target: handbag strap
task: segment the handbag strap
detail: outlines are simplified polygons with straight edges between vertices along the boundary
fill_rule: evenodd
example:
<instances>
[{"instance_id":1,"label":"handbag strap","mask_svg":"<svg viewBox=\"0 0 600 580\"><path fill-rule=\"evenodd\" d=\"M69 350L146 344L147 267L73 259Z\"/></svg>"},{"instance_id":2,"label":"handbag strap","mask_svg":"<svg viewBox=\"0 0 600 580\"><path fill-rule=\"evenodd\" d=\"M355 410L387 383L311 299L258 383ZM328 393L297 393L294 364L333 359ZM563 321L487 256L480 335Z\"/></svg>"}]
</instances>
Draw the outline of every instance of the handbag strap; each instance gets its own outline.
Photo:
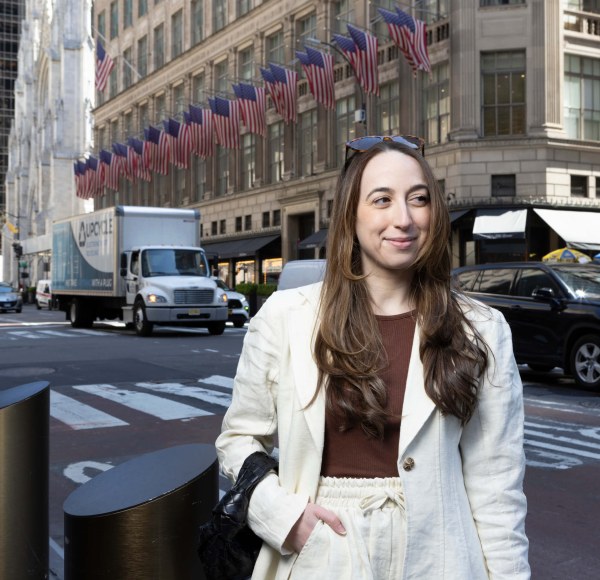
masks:
<instances>
[{"instance_id":1,"label":"handbag strap","mask_svg":"<svg viewBox=\"0 0 600 580\"><path fill-rule=\"evenodd\" d=\"M261 451L256 451L247 457L242 466L238 475L236 482L232 488L232 491L243 493L248 499L256 486L271 470L277 471L278 467L278 463L276 459Z\"/></svg>"}]
</instances>

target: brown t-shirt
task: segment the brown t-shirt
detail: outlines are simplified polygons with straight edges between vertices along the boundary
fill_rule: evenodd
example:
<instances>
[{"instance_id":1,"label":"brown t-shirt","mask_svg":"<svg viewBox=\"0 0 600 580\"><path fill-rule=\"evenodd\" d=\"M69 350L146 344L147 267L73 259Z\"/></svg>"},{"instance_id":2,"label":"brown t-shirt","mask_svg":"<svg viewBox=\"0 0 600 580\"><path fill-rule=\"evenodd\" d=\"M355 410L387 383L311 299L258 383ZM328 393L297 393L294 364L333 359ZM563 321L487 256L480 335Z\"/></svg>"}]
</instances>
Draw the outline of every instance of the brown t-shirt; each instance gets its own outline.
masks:
<instances>
[{"instance_id":1,"label":"brown t-shirt","mask_svg":"<svg viewBox=\"0 0 600 580\"><path fill-rule=\"evenodd\" d=\"M384 477L398 477L397 465L400 425L408 368L415 329L414 312L409 312L401 315L376 317L378 322L388 363L379 375L387 388L387 402L386 409L389 414L385 428L383 440L368 438L359 425L341 433L338 428L339 419L327 409L325 420L325 442L321 472L322 476L363 478Z\"/></svg>"}]
</instances>

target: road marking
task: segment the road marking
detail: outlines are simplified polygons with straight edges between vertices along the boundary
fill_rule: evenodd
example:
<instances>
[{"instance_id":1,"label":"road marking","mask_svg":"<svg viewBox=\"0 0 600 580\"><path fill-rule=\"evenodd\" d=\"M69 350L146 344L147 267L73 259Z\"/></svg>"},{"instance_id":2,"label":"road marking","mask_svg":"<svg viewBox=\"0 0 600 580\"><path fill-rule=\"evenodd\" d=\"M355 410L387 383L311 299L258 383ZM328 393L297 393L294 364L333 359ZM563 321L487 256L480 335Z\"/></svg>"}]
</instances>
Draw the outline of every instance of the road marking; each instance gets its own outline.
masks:
<instances>
[{"instance_id":1,"label":"road marking","mask_svg":"<svg viewBox=\"0 0 600 580\"><path fill-rule=\"evenodd\" d=\"M50 415L54 418L66 424L75 430L92 429L108 427L124 426L128 425L128 423L110 415L53 390L50 390Z\"/></svg>"},{"instance_id":2,"label":"road marking","mask_svg":"<svg viewBox=\"0 0 600 580\"><path fill-rule=\"evenodd\" d=\"M531 446L538 447L551 450L584 457L594 459L600 460L600 454L577 449L573 448L554 445L538 441L526 439L526 444Z\"/></svg>"},{"instance_id":3,"label":"road marking","mask_svg":"<svg viewBox=\"0 0 600 580\"><path fill-rule=\"evenodd\" d=\"M112 464L99 462L91 460L74 463L69 465L63 470L63 474L68 478L75 483L80 484L86 483L88 481L93 478L91 476L84 474L86 469L92 469L100 472L104 472L114 467Z\"/></svg>"},{"instance_id":4,"label":"road marking","mask_svg":"<svg viewBox=\"0 0 600 580\"><path fill-rule=\"evenodd\" d=\"M231 395L199 387L183 385L179 383L136 383L136 386L167 394L194 398L209 403L225 407L229 407L231 403Z\"/></svg>"},{"instance_id":5,"label":"road marking","mask_svg":"<svg viewBox=\"0 0 600 580\"><path fill-rule=\"evenodd\" d=\"M47 336L40 335L38 334L33 332L27 331L10 331L6 333L20 338L37 339L45 339L50 338Z\"/></svg>"},{"instance_id":6,"label":"road marking","mask_svg":"<svg viewBox=\"0 0 600 580\"><path fill-rule=\"evenodd\" d=\"M71 332L80 334L96 336L113 336L111 335L113 334L106 332L100 330L90 329L70 328Z\"/></svg>"},{"instance_id":7,"label":"road marking","mask_svg":"<svg viewBox=\"0 0 600 580\"><path fill-rule=\"evenodd\" d=\"M198 382L206 384L218 386L226 388L230 390L233 390L234 379L228 377L217 375L213 375L203 379L198 379Z\"/></svg>"},{"instance_id":8,"label":"road marking","mask_svg":"<svg viewBox=\"0 0 600 580\"><path fill-rule=\"evenodd\" d=\"M166 420L184 419L188 418L212 415L213 413L187 405L162 398L151 394L141 393L119 388L113 386L108 384L73 385L74 389L89 393L123 405L135 410Z\"/></svg>"},{"instance_id":9,"label":"road marking","mask_svg":"<svg viewBox=\"0 0 600 580\"><path fill-rule=\"evenodd\" d=\"M536 448L537 449L527 449L527 458L526 463L528 467L550 468L560 470L566 470L580 465L584 462L577 458ZM531 457L533 456L545 459L548 461L537 461Z\"/></svg>"},{"instance_id":10,"label":"road marking","mask_svg":"<svg viewBox=\"0 0 600 580\"><path fill-rule=\"evenodd\" d=\"M589 447L594 449L600 451L600 445L594 443L581 440L569 437L562 436L539 432L531 430L525 429L524 434L542 438L546 438L551 439L558 442L574 444L585 447Z\"/></svg>"},{"instance_id":11,"label":"road marking","mask_svg":"<svg viewBox=\"0 0 600 580\"><path fill-rule=\"evenodd\" d=\"M586 411L578 410L573 408L569 408L569 405L562 403L558 403L546 401L535 401L531 399L525 398L524 401L525 405L541 408L550 409L554 409L559 411L563 413L568 413L585 415L589 415L594 413L595 409L590 409Z\"/></svg>"},{"instance_id":12,"label":"road marking","mask_svg":"<svg viewBox=\"0 0 600 580\"><path fill-rule=\"evenodd\" d=\"M49 545L52 550L62 559L64 560L64 550L54 539L50 537L49 540Z\"/></svg>"},{"instance_id":13,"label":"road marking","mask_svg":"<svg viewBox=\"0 0 600 580\"><path fill-rule=\"evenodd\" d=\"M68 332L52 330L45 330L41 329L36 332L53 336L66 337L70 338L74 338L75 336L72 332Z\"/></svg>"}]
</instances>

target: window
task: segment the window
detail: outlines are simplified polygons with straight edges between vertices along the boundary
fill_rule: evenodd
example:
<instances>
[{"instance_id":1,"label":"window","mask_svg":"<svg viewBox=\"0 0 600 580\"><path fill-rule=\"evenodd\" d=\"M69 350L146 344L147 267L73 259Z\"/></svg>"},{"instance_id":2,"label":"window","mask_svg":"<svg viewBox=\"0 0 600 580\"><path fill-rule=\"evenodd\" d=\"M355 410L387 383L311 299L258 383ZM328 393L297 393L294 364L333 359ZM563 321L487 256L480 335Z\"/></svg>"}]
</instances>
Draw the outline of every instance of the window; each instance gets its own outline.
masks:
<instances>
[{"instance_id":1,"label":"window","mask_svg":"<svg viewBox=\"0 0 600 580\"><path fill-rule=\"evenodd\" d=\"M205 77L203 73L193 76L192 83L192 103L200 103L204 99L205 85Z\"/></svg>"},{"instance_id":2,"label":"window","mask_svg":"<svg viewBox=\"0 0 600 580\"><path fill-rule=\"evenodd\" d=\"M525 0L480 0L480 6L484 7L489 6L514 5L521 4L525 4Z\"/></svg>"},{"instance_id":3,"label":"window","mask_svg":"<svg viewBox=\"0 0 600 580\"><path fill-rule=\"evenodd\" d=\"M123 115L123 134L124 138L132 136L134 132L133 127L133 113L130 111Z\"/></svg>"},{"instance_id":4,"label":"window","mask_svg":"<svg viewBox=\"0 0 600 580\"><path fill-rule=\"evenodd\" d=\"M317 130L317 109L312 109L300 115L299 124L299 136L298 134L299 143L298 152L299 156L298 163L300 176L309 176L314 174L314 166L317 159L317 141L318 137Z\"/></svg>"},{"instance_id":5,"label":"window","mask_svg":"<svg viewBox=\"0 0 600 580\"><path fill-rule=\"evenodd\" d=\"M141 17L147 14L148 10L147 0L138 0L138 17Z\"/></svg>"},{"instance_id":6,"label":"window","mask_svg":"<svg viewBox=\"0 0 600 580\"><path fill-rule=\"evenodd\" d=\"M132 24L133 0L123 0L123 28L127 28L133 25Z\"/></svg>"},{"instance_id":7,"label":"window","mask_svg":"<svg viewBox=\"0 0 600 580\"><path fill-rule=\"evenodd\" d=\"M570 190L571 196L576 197L588 197L588 177L580 175L570 175Z\"/></svg>"},{"instance_id":8,"label":"window","mask_svg":"<svg viewBox=\"0 0 600 580\"><path fill-rule=\"evenodd\" d=\"M262 213L262 226L263 228L267 228L270 227L270 214L268 211Z\"/></svg>"},{"instance_id":9,"label":"window","mask_svg":"<svg viewBox=\"0 0 600 580\"><path fill-rule=\"evenodd\" d=\"M211 235L217 235L217 221L212 221L211 224Z\"/></svg>"},{"instance_id":10,"label":"window","mask_svg":"<svg viewBox=\"0 0 600 580\"><path fill-rule=\"evenodd\" d=\"M204 0L193 0L191 7L191 34L192 44L194 45L202 41L204 37Z\"/></svg>"},{"instance_id":11,"label":"window","mask_svg":"<svg viewBox=\"0 0 600 580\"><path fill-rule=\"evenodd\" d=\"M565 129L569 138L600 141L600 60L572 55L565 55L565 87L564 104Z\"/></svg>"},{"instance_id":12,"label":"window","mask_svg":"<svg viewBox=\"0 0 600 580\"><path fill-rule=\"evenodd\" d=\"M137 47L137 70L140 76L143 77L147 75L147 67L148 47L147 36L145 35L138 40Z\"/></svg>"},{"instance_id":13,"label":"window","mask_svg":"<svg viewBox=\"0 0 600 580\"><path fill-rule=\"evenodd\" d=\"M96 135L96 146L98 150L103 150L106 146L106 127L102 127L97 130Z\"/></svg>"},{"instance_id":14,"label":"window","mask_svg":"<svg viewBox=\"0 0 600 580\"><path fill-rule=\"evenodd\" d=\"M512 197L516 196L516 176L513 174L508 174L504 175L491 175L491 191L492 197L501 197L508 196Z\"/></svg>"},{"instance_id":15,"label":"window","mask_svg":"<svg viewBox=\"0 0 600 580\"><path fill-rule=\"evenodd\" d=\"M206 161L200 157L194 156L193 157L194 187L192 193L192 201L200 201L204 199L206 190Z\"/></svg>"},{"instance_id":16,"label":"window","mask_svg":"<svg viewBox=\"0 0 600 580\"><path fill-rule=\"evenodd\" d=\"M490 294L500 294L509 295L511 284L514 277L515 271L507 268L499 268L497 269L490 269L482 270L481 275L473 290Z\"/></svg>"},{"instance_id":17,"label":"window","mask_svg":"<svg viewBox=\"0 0 600 580\"><path fill-rule=\"evenodd\" d=\"M227 191L229 174L229 153L227 148L219 147L217 151L216 168L216 185L215 196L221 196L226 195Z\"/></svg>"},{"instance_id":18,"label":"window","mask_svg":"<svg viewBox=\"0 0 600 580\"><path fill-rule=\"evenodd\" d=\"M279 31L271 35L266 38L266 63L270 62L284 64L285 62L285 52L283 31Z\"/></svg>"},{"instance_id":19,"label":"window","mask_svg":"<svg viewBox=\"0 0 600 580\"><path fill-rule=\"evenodd\" d=\"M133 60L131 47L128 48L123 51L122 81L123 79L123 91L132 85L132 60Z\"/></svg>"},{"instance_id":20,"label":"window","mask_svg":"<svg viewBox=\"0 0 600 580\"><path fill-rule=\"evenodd\" d=\"M237 0L237 15L238 17L243 15L249 12L253 7L253 0Z\"/></svg>"},{"instance_id":21,"label":"window","mask_svg":"<svg viewBox=\"0 0 600 580\"><path fill-rule=\"evenodd\" d=\"M386 43L390 35L387 25L379 13L378 8L382 8L394 12L397 4L395 0L378 0L378 2L370 2L369 5L370 12L371 32L380 39L380 45ZM424 15L419 11L415 15L418 19L425 20ZM410 11L401 5L400 7L406 11ZM416 9L420 10L420 7Z\"/></svg>"},{"instance_id":22,"label":"window","mask_svg":"<svg viewBox=\"0 0 600 580\"><path fill-rule=\"evenodd\" d=\"M215 91L227 95L229 91L228 70L228 64L227 59L216 64L215 65Z\"/></svg>"},{"instance_id":23,"label":"window","mask_svg":"<svg viewBox=\"0 0 600 580\"><path fill-rule=\"evenodd\" d=\"M110 39L117 37L119 28L118 23L118 1L113 1L110 6Z\"/></svg>"},{"instance_id":24,"label":"window","mask_svg":"<svg viewBox=\"0 0 600 580\"><path fill-rule=\"evenodd\" d=\"M381 86L380 91L380 98L376 101L377 105L375 122L377 127L377 135L392 135L400 133L400 123L399 112L400 108L399 95L399 83L396 81Z\"/></svg>"},{"instance_id":25,"label":"window","mask_svg":"<svg viewBox=\"0 0 600 580\"><path fill-rule=\"evenodd\" d=\"M449 70L448 62L432 67L432 74L429 78L424 77L423 96L424 125L422 135L428 144L437 144L447 142L448 138L450 118Z\"/></svg>"},{"instance_id":26,"label":"window","mask_svg":"<svg viewBox=\"0 0 600 580\"><path fill-rule=\"evenodd\" d=\"M355 19L354 12L354 0L339 0L333 2L333 32L344 34L347 34L347 23L354 23Z\"/></svg>"},{"instance_id":27,"label":"window","mask_svg":"<svg viewBox=\"0 0 600 580\"><path fill-rule=\"evenodd\" d=\"M333 199L328 199L326 204L327 218L330 218L332 214L333 206Z\"/></svg>"},{"instance_id":28,"label":"window","mask_svg":"<svg viewBox=\"0 0 600 580\"><path fill-rule=\"evenodd\" d=\"M237 216L235 219L235 231L237 232L241 232L242 230L242 218L241 216Z\"/></svg>"},{"instance_id":29,"label":"window","mask_svg":"<svg viewBox=\"0 0 600 580\"><path fill-rule=\"evenodd\" d=\"M252 229L252 215L246 215L244 218L244 230L246 230L247 231Z\"/></svg>"},{"instance_id":30,"label":"window","mask_svg":"<svg viewBox=\"0 0 600 580\"><path fill-rule=\"evenodd\" d=\"M98 35L101 41L105 38L106 38L106 15L105 11L101 11L98 15L97 25Z\"/></svg>"},{"instance_id":31,"label":"window","mask_svg":"<svg viewBox=\"0 0 600 580\"><path fill-rule=\"evenodd\" d=\"M141 134L144 128L147 128L149 125L149 118L148 107L147 103L143 103L145 104L140 105L138 109L139 131Z\"/></svg>"},{"instance_id":32,"label":"window","mask_svg":"<svg viewBox=\"0 0 600 580\"><path fill-rule=\"evenodd\" d=\"M312 13L298 20L296 31L297 36L296 39L296 46L297 50L304 50L304 44L311 44L305 41L309 38L316 39L317 35L316 14Z\"/></svg>"},{"instance_id":33,"label":"window","mask_svg":"<svg viewBox=\"0 0 600 580\"><path fill-rule=\"evenodd\" d=\"M181 9L171 17L171 58L174 58L180 55L183 51L183 10Z\"/></svg>"},{"instance_id":34,"label":"window","mask_svg":"<svg viewBox=\"0 0 600 580\"><path fill-rule=\"evenodd\" d=\"M117 73L118 67L115 66L112 70L109 77L109 97L112 98L116 96L118 92L118 84Z\"/></svg>"},{"instance_id":35,"label":"window","mask_svg":"<svg viewBox=\"0 0 600 580\"><path fill-rule=\"evenodd\" d=\"M217 32L226 26L227 22L227 0L213 0L213 32Z\"/></svg>"},{"instance_id":36,"label":"window","mask_svg":"<svg viewBox=\"0 0 600 580\"><path fill-rule=\"evenodd\" d=\"M187 100L185 97L185 86L182 82L173 88L173 104L171 108L177 113L181 113L187 109Z\"/></svg>"},{"instance_id":37,"label":"window","mask_svg":"<svg viewBox=\"0 0 600 580\"><path fill-rule=\"evenodd\" d=\"M174 198L172 199L172 203L173 207L178 207L182 205L185 198L186 188L186 180L187 170L183 168L179 168L173 167L174 185Z\"/></svg>"},{"instance_id":38,"label":"window","mask_svg":"<svg viewBox=\"0 0 600 580\"><path fill-rule=\"evenodd\" d=\"M226 232L226 219L221 219L219 225L219 230L220 234L225 234Z\"/></svg>"},{"instance_id":39,"label":"window","mask_svg":"<svg viewBox=\"0 0 600 580\"><path fill-rule=\"evenodd\" d=\"M525 93L525 51L516 51L514 52L504 52L484 53L481 58L482 80L482 108L483 136L518 135L525 134L526 124Z\"/></svg>"},{"instance_id":40,"label":"window","mask_svg":"<svg viewBox=\"0 0 600 580\"><path fill-rule=\"evenodd\" d=\"M342 165L344 161L345 151L345 146L346 142L352 139L356 136L354 121L355 99L353 95L344 99L338 99L336 106L337 123L336 124L336 157L338 166Z\"/></svg>"},{"instance_id":41,"label":"window","mask_svg":"<svg viewBox=\"0 0 600 580\"><path fill-rule=\"evenodd\" d=\"M166 97L164 93L163 93L155 97L155 115L156 119L162 119L166 118L167 114L166 105Z\"/></svg>"},{"instance_id":42,"label":"window","mask_svg":"<svg viewBox=\"0 0 600 580\"><path fill-rule=\"evenodd\" d=\"M568 0L567 5L567 9L570 10L582 11L586 12L600 14L600 0Z\"/></svg>"},{"instance_id":43,"label":"window","mask_svg":"<svg viewBox=\"0 0 600 580\"><path fill-rule=\"evenodd\" d=\"M523 297L532 298L534 291L538 290L541 288L550 288L556 293L558 290L551 276L541 270L532 268L526 268L521 270L513 294L519 297Z\"/></svg>"},{"instance_id":44,"label":"window","mask_svg":"<svg viewBox=\"0 0 600 580\"><path fill-rule=\"evenodd\" d=\"M274 210L273 213L273 226L280 226L281 224L281 210Z\"/></svg>"},{"instance_id":45,"label":"window","mask_svg":"<svg viewBox=\"0 0 600 580\"><path fill-rule=\"evenodd\" d=\"M283 174L283 160L284 142L283 144L284 132L283 123L281 120L280 122L274 123L268 126L268 157L269 169L268 174L270 183L275 183L281 181Z\"/></svg>"},{"instance_id":46,"label":"window","mask_svg":"<svg viewBox=\"0 0 600 580\"><path fill-rule=\"evenodd\" d=\"M110 123L110 142L112 143L120 141L119 124L118 120L115 120Z\"/></svg>"},{"instance_id":47,"label":"window","mask_svg":"<svg viewBox=\"0 0 600 580\"><path fill-rule=\"evenodd\" d=\"M242 136L241 144L242 148L241 186L242 190L247 190L253 187L255 179L255 161L256 141L255 134L247 133Z\"/></svg>"},{"instance_id":48,"label":"window","mask_svg":"<svg viewBox=\"0 0 600 580\"><path fill-rule=\"evenodd\" d=\"M238 76L242 79L249 81L253 80L254 70L254 51L253 47L249 47L244 49L239 52L239 71Z\"/></svg>"},{"instance_id":49,"label":"window","mask_svg":"<svg viewBox=\"0 0 600 580\"><path fill-rule=\"evenodd\" d=\"M165 25L161 24L154 29L154 43L153 47L154 51L154 70L161 68L164 64L164 26Z\"/></svg>"}]
</instances>

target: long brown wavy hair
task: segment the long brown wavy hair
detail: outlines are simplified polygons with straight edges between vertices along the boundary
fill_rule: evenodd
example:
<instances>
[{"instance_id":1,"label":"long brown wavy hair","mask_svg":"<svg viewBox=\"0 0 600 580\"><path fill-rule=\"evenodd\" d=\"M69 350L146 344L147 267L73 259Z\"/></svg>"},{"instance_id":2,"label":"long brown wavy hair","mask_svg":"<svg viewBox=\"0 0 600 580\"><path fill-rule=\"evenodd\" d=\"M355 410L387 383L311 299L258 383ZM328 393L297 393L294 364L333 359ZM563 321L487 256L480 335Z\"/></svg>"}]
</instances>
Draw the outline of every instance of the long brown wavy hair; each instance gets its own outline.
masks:
<instances>
[{"instance_id":1,"label":"long brown wavy hair","mask_svg":"<svg viewBox=\"0 0 600 580\"><path fill-rule=\"evenodd\" d=\"M357 153L347 161L338 179L328 234L327 264L321 296L320 322L315 338L314 355L319 371L319 380L315 398L320 389L325 389L327 407L340 417L342 431L359 425L369 437L382 438L387 417L386 409L387 390L378 375L386 364L386 356L361 264L361 254L355 231L361 179L366 166L373 157L386 150L396 150L413 158L420 164L430 195L430 221L428 235L414 262L410 296L420 333L420 357L423 364L425 391L442 413L455 416L464 424L473 414L477 401L477 385L488 364L487 347L460 307L457 294L451 287L450 220L445 198L428 164L419 152L392 141L383 141L365 152ZM411 344L400 348L411 348Z\"/></svg>"}]
</instances>

